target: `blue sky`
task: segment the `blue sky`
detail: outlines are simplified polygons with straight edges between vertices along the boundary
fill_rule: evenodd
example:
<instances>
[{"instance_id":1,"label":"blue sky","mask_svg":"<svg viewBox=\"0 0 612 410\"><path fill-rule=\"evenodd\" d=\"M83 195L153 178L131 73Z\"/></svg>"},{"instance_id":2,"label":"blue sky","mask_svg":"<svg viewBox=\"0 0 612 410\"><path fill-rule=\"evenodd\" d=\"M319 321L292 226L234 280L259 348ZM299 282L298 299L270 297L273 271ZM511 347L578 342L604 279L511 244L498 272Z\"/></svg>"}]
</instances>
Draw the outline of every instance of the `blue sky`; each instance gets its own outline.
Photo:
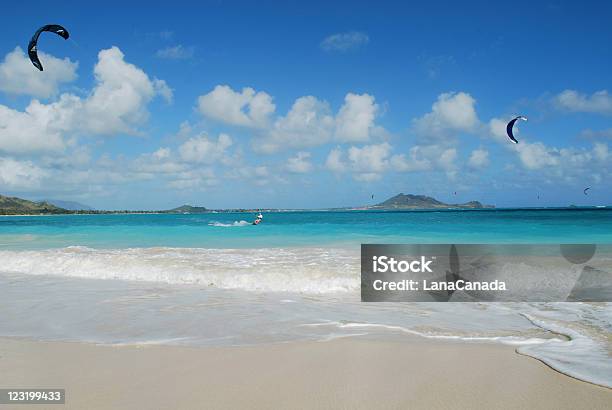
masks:
<instances>
[{"instance_id":1,"label":"blue sky","mask_svg":"<svg viewBox=\"0 0 612 410\"><path fill-rule=\"evenodd\" d=\"M369 204L400 192L426 194L448 202L476 200L501 206L595 205L612 203L612 154L607 150L612 140L612 55L610 51L612 6L603 3L513 2L511 6L494 6L484 2L431 2L421 5L372 2L210 2L198 5L178 1L145 8L120 2L106 2L103 8L72 3L33 3L5 6L0 51L0 193L35 199L47 198L75 200L100 208L160 209L188 203L212 207L325 207ZM33 31L45 23L62 23L72 34L68 42L50 33L42 34L38 48L45 71L40 74L22 54ZM504 136L505 122L521 113L530 121L518 124L518 146ZM587 198L581 193L584 186L593 186Z\"/></svg>"}]
</instances>

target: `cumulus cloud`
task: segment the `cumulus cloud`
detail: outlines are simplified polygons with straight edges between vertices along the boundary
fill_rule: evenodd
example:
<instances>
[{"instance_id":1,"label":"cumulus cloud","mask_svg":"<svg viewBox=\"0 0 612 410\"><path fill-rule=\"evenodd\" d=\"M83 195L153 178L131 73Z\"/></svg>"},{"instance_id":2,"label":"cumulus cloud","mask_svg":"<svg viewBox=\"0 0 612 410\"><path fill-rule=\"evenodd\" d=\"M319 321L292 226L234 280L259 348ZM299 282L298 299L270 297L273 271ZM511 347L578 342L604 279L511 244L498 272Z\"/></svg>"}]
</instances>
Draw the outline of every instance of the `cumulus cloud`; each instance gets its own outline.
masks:
<instances>
[{"instance_id":1,"label":"cumulus cloud","mask_svg":"<svg viewBox=\"0 0 612 410\"><path fill-rule=\"evenodd\" d=\"M226 85L218 85L210 93L203 95L198 98L198 110L202 115L227 124L248 127L253 127L258 128L265 127L268 123L269 117L275 110L275 106L272 101L272 97L264 92L257 92L252 88L248 87L244 88L239 92Z\"/></svg>"},{"instance_id":2,"label":"cumulus cloud","mask_svg":"<svg viewBox=\"0 0 612 410\"><path fill-rule=\"evenodd\" d=\"M47 176L47 172L34 164L30 161L20 161L10 158L0 157L0 189L13 190L24 190L33 189L39 187L41 183L41 180Z\"/></svg>"},{"instance_id":3,"label":"cumulus cloud","mask_svg":"<svg viewBox=\"0 0 612 410\"><path fill-rule=\"evenodd\" d=\"M301 174L310 172L314 168L310 160L311 155L309 152L305 152L301 151L296 154L296 156L292 157L287 160L286 167L289 172Z\"/></svg>"},{"instance_id":4,"label":"cumulus cloud","mask_svg":"<svg viewBox=\"0 0 612 410\"><path fill-rule=\"evenodd\" d=\"M385 132L383 128L375 124L375 120L378 110L374 97L367 94L360 94L348 93L336 116L334 116L328 103L310 95L298 98L285 116L278 117L270 129L263 129L260 137L256 138L252 145L255 151L263 153L270 153L289 148L304 148L318 146L332 141L343 142L365 142L376 136L380 136Z\"/></svg>"},{"instance_id":5,"label":"cumulus cloud","mask_svg":"<svg viewBox=\"0 0 612 410\"><path fill-rule=\"evenodd\" d=\"M492 118L488 124L488 133L492 136L499 142L508 143L508 137L506 133L506 129L507 123L511 120L509 119ZM514 135L518 136L520 132L520 128L516 127L513 131Z\"/></svg>"},{"instance_id":6,"label":"cumulus cloud","mask_svg":"<svg viewBox=\"0 0 612 410\"><path fill-rule=\"evenodd\" d=\"M118 47L112 48L100 51L98 55L98 62L94 68L96 84L92 93L83 103L83 110L82 117L88 130L93 133L104 135L123 133L132 134L136 132L134 127L142 123L148 119L148 112L145 105L157 94L168 95L167 87L162 86L158 79L157 85L150 79L144 71L132 64L128 63L124 60L124 55Z\"/></svg>"},{"instance_id":7,"label":"cumulus cloud","mask_svg":"<svg viewBox=\"0 0 612 410\"><path fill-rule=\"evenodd\" d=\"M391 159L391 165L393 169L399 172L404 172L423 171L432 169L432 161L426 157L422 146L414 146L410 148L408 155L402 154L394 155Z\"/></svg>"},{"instance_id":8,"label":"cumulus cloud","mask_svg":"<svg viewBox=\"0 0 612 410\"><path fill-rule=\"evenodd\" d=\"M337 51L344 52L358 49L368 44L369 42L369 37L366 33L354 31L347 32L334 34L327 37L321 42L320 47L324 50L330 52Z\"/></svg>"},{"instance_id":9,"label":"cumulus cloud","mask_svg":"<svg viewBox=\"0 0 612 410\"><path fill-rule=\"evenodd\" d=\"M483 149L479 149L472 151L468 161L468 166L474 169L481 169L487 167L489 164L489 154L487 150Z\"/></svg>"},{"instance_id":10,"label":"cumulus cloud","mask_svg":"<svg viewBox=\"0 0 612 410\"><path fill-rule=\"evenodd\" d=\"M600 161L605 161L607 160L609 156L609 152L607 144L603 143L596 143L595 145L594 143L593 153L596 159Z\"/></svg>"},{"instance_id":11,"label":"cumulus cloud","mask_svg":"<svg viewBox=\"0 0 612 410\"><path fill-rule=\"evenodd\" d=\"M139 68L125 61L123 53L116 46L99 52L98 61L94 68L95 86L87 97L83 98L70 94L62 94L55 102L44 104L37 100L32 100L23 112L0 105L0 151L16 153L52 151L62 151L74 136L83 135L96 135L137 134L139 126L148 119L147 105L157 94L171 99L171 91L162 80L151 79Z\"/></svg>"},{"instance_id":12,"label":"cumulus cloud","mask_svg":"<svg viewBox=\"0 0 612 410\"><path fill-rule=\"evenodd\" d=\"M358 147L353 146L348 149L348 158L351 164L353 170L360 172L377 173L385 172L389 164L388 158L392 148L390 144L386 143L379 144L375 144Z\"/></svg>"},{"instance_id":13,"label":"cumulus cloud","mask_svg":"<svg viewBox=\"0 0 612 410\"><path fill-rule=\"evenodd\" d=\"M71 128L73 120L72 108L75 96L64 96L56 103L45 105L36 100L32 101L23 112L12 109L0 104L0 151L22 154L28 152L43 152L52 151L59 152L63 150L66 144L63 137L65 131Z\"/></svg>"},{"instance_id":14,"label":"cumulus cloud","mask_svg":"<svg viewBox=\"0 0 612 410\"><path fill-rule=\"evenodd\" d=\"M214 170L207 168L197 168L177 174L176 177L168 182L167 186L173 189L179 190L188 189L193 190L193 189L210 187L217 185L219 181L215 174Z\"/></svg>"},{"instance_id":15,"label":"cumulus cloud","mask_svg":"<svg viewBox=\"0 0 612 410\"><path fill-rule=\"evenodd\" d=\"M12 52L8 53L0 64L0 91L10 94L15 94L28 95L40 98L48 98L57 94L61 84L74 81L77 77L76 71L78 67L78 62L72 62L69 58L60 59L39 51L39 56L44 63L45 70L41 72L34 68L28 57L20 47L16 47Z\"/></svg>"},{"instance_id":16,"label":"cumulus cloud","mask_svg":"<svg viewBox=\"0 0 612 410\"><path fill-rule=\"evenodd\" d=\"M326 159L325 168L333 172L337 173L346 172L347 168L345 161L343 152L340 147L336 147L330 151Z\"/></svg>"},{"instance_id":17,"label":"cumulus cloud","mask_svg":"<svg viewBox=\"0 0 612 410\"><path fill-rule=\"evenodd\" d=\"M575 175L587 171L596 167L598 172L602 170L601 166L606 166L606 162L609 157L607 144L601 143L594 144L593 149L589 150L582 148L560 148L550 147L540 142L530 143L518 144L513 147L518 154L521 162L524 167L531 170L549 169L561 176Z\"/></svg>"},{"instance_id":18,"label":"cumulus cloud","mask_svg":"<svg viewBox=\"0 0 612 410\"><path fill-rule=\"evenodd\" d=\"M135 173L140 176L153 178L156 175L164 175L175 174L186 171L188 167L183 163L173 158L172 150L167 147L162 147L151 153L145 153L136 158L128 167L130 171ZM113 168L117 165L111 163L109 167Z\"/></svg>"},{"instance_id":19,"label":"cumulus cloud","mask_svg":"<svg viewBox=\"0 0 612 410\"><path fill-rule=\"evenodd\" d=\"M162 80L155 78L153 80L153 85L156 93L166 100L167 103L172 103L173 99L173 89L169 87L167 83L163 80Z\"/></svg>"},{"instance_id":20,"label":"cumulus cloud","mask_svg":"<svg viewBox=\"0 0 612 410\"><path fill-rule=\"evenodd\" d=\"M479 124L479 122L475 107L476 101L470 94L462 92L457 93L444 93L438 96L437 100L432 106L432 111L421 117L413 120L413 125L417 133L422 136L437 138L448 136L449 132L471 132L475 130Z\"/></svg>"},{"instance_id":21,"label":"cumulus cloud","mask_svg":"<svg viewBox=\"0 0 612 410\"><path fill-rule=\"evenodd\" d=\"M156 51L156 57L163 59L181 60L185 59L189 59L193 57L195 52L195 47L186 47L180 44L175 46L171 46L160 49Z\"/></svg>"},{"instance_id":22,"label":"cumulus cloud","mask_svg":"<svg viewBox=\"0 0 612 410\"><path fill-rule=\"evenodd\" d=\"M553 102L556 107L563 110L575 112L582 112L612 115L612 97L607 90L603 90L595 92L589 96L589 95L573 90L565 90L553 98Z\"/></svg>"},{"instance_id":23,"label":"cumulus cloud","mask_svg":"<svg viewBox=\"0 0 612 410\"><path fill-rule=\"evenodd\" d=\"M382 173L389 169L390 161L390 156L392 149L391 145L386 143L366 145L361 147L353 146L349 147L346 154L338 147L331 150L326 160L325 167L329 170L335 172L341 172L350 171L354 179L359 181L368 182L380 179L382 177Z\"/></svg>"},{"instance_id":24,"label":"cumulus cloud","mask_svg":"<svg viewBox=\"0 0 612 410\"><path fill-rule=\"evenodd\" d=\"M260 186L268 185L271 181L278 182L282 182L282 178L277 174L279 173L272 174L267 166L262 165L252 166L244 165L246 166L233 167L225 173L226 178L248 180L250 184L254 184Z\"/></svg>"},{"instance_id":25,"label":"cumulus cloud","mask_svg":"<svg viewBox=\"0 0 612 410\"><path fill-rule=\"evenodd\" d=\"M230 136L226 134L220 134L216 140L211 140L205 134L191 138L181 145L178 150L182 160L189 162L211 164L224 158L226 151L233 143L233 142Z\"/></svg>"},{"instance_id":26,"label":"cumulus cloud","mask_svg":"<svg viewBox=\"0 0 612 410\"><path fill-rule=\"evenodd\" d=\"M555 166L559 164L559 152L555 149L551 149L540 142L532 143L525 143L527 142L516 145L515 150L518 152L520 160L525 167L532 170L539 169L546 166Z\"/></svg>"},{"instance_id":27,"label":"cumulus cloud","mask_svg":"<svg viewBox=\"0 0 612 410\"><path fill-rule=\"evenodd\" d=\"M455 161L457 157L457 150L454 148L448 148L443 151L438 159L438 163L443 170L451 171L456 168Z\"/></svg>"},{"instance_id":28,"label":"cumulus cloud","mask_svg":"<svg viewBox=\"0 0 612 410\"><path fill-rule=\"evenodd\" d=\"M379 107L375 102L374 97L367 94L357 95L359 94L348 93L345 97L345 101L336 118L336 129L335 134L338 140L345 142L363 142L369 140L374 126L374 120Z\"/></svg>"},{"instance_id":29,"label":"cumulus cloud","mask_svg":"<svg viewBox=\"0 0 612 410\"><path fill-rule=\"evenodd\" d=\"M458 154L457 150L440 145L428 145L424 146L418 145L411 147L407 154L403 153L393 154L393 148L389 143L384 143L361 146L352 146L345 152L339 147L332 149L329 153L325 162L325 168L336 173L350 172L354 179L361 181L373 181L381 178L385 171L408 172L433 171L437 170L444 171L449 178L453 178L458 170L456 162Z\"/></svg>"},{"instance_id":30,"label":"cumulus cloud","mask_svg":"<svg viewBox=\"0 0 612 410\"><path fill-rule=\"evenodd\" d=\"M320 100L312 96L305 96L297 99L289 111L286 116L280 117L275 121L273 127L266 133L265 137L259 140L254 144L254 148L257 152L270 153L286 147L297 148L311 147L327 143L331 138L333 132L334 122L334 118L332 114L328 103Z\"/></svg>"}]
</instances>

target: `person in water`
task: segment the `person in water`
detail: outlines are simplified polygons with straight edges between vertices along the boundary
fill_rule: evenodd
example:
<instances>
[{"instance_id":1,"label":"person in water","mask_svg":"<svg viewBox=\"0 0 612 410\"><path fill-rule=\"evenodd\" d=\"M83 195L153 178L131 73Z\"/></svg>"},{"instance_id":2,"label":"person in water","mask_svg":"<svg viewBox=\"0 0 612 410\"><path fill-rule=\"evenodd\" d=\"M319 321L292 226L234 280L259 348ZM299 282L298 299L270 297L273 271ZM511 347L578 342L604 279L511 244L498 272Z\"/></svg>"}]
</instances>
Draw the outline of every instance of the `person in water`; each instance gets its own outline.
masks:
<instances>
[{"instance_id":1,"label":"person in water","mask_svg":"<svg viewBox=\"0 0 612 410\"><path fill-rule=\"evenodd\" d=\"M254 219L253 225L257 225L262 221L263 217L263 216L260 211L257 216L255 220Z\"/></svg>"}]
</instances>

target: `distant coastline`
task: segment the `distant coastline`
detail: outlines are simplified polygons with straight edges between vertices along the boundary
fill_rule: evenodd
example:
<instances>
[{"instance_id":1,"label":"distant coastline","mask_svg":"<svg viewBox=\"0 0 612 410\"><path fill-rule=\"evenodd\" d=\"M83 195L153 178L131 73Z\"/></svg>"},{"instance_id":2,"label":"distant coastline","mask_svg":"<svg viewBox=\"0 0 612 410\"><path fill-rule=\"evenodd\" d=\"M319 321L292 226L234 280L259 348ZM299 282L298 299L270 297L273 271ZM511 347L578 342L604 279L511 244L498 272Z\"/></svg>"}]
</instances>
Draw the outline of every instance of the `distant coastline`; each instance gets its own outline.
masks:
<instances>
[{"instance_id":1,"label":"distant coastline","mask_svg":"<svg viewBox=\"0 0 612 410\"><path fill-rule=\"evenodd\" d=\"M475 201L457 204L448 204L427 196L401 193L380 203L373 205L311 209L259 208L243 208L211 209L201 206L184 205L168 210L105 210L85 209L65 209L45 201L36 202L14 197L0 196L0 216L42 216L65 215L99 215L168 214L178 215L220 213L291 212L310 211L404 211L424 212L431 211L465 211L517 210L521 209L538 210L549 210L553 209L564 210L611 210L610 206L583 206L570 205L566 207L532 207L498 208Z\"/></svg>"},{"instance_id":2,"label":"distant coastline","mask_svg":"<svg viewBox=\"0 0 612 410\"><path fill-rule=\"evenodd\" d=\"M184 205L168 210L95 210L88 206L69 201L44 201L36 202L14 197L8 197L0 195L0 215L27 215L92 214L188 214L215 213L250 213L262 211L267 212L280 212L280 208L266 209L244 208L220 209L211 209L201 206ZM477 201L472 201L461 204L447 204L428 196L407 194L400 193L378 204L354 207L332 208L332 210L383 210L420 209L424 210L431 209L472 209L495 208L491 205L484 205ZM84 209L68 209L60 207L61 203L76 205L82 205Z\"/></svg>"}]
</instances>

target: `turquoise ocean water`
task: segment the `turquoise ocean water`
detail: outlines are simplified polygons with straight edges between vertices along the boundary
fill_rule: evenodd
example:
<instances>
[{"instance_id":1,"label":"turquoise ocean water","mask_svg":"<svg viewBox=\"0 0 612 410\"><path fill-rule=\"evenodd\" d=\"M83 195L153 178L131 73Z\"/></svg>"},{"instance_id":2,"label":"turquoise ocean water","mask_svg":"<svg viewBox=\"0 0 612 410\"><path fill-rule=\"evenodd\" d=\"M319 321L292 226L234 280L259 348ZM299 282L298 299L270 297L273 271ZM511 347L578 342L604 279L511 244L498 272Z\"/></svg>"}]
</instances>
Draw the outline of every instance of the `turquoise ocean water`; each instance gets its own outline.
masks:
<instances>
[{"instance_id":1,"label":"turquoise ocean water","mask_svg":"<svg viewBox=\"0 0 612 410\"><path fill-rule=\"evenodd\" d=\"M362 243L612 243L612 209L575 210L510 210L456 211L328 211L278 212L266 213L262 225L256 226L251 224L256 214L238 213L214 213L190 215L159 214L27 216L0 217L0 246L5 249L45 249L79 245L95 248L163 247L220 248L257 248L343 244L353 246Z\"/></svg>"}]
</instances>

